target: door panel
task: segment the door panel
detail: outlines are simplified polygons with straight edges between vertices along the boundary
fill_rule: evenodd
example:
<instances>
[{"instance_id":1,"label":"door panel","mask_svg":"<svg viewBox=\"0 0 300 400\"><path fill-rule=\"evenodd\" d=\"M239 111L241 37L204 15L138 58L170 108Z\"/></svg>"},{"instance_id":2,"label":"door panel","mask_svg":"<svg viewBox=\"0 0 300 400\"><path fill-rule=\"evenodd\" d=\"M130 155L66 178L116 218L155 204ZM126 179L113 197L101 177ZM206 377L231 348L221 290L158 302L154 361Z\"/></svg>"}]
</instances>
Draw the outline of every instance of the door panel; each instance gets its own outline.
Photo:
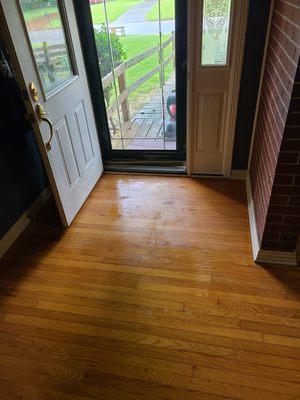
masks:
<instances>
[{"instance_id":1,"label":"door panel","mask_svg":"<svg viewBox=\"0 0 300 400\"><path fill-rule=\"evenodd\" d=\"M37 119L35 125L36 136L63 223L66 227L72 221L102 173L103 169L97 133L77 28L72 0L68 0L57 2L51 2L51 7L47 8L50 3L40 0L40 4L32 3L22 0L8 2L4 0L0 0L10 34L19 63L25 87L28 89L31 82L35 83L39 97L37 101L29 90L31 106L35 111L38 103L46 110L49 122ZM53 125L54 133L51 143L51 148L46 147L50 137L49 123ZM73 50L76 49L76 55Z\"/></svg>"},{"instance_id":2,"label":"door panel","mask_svg":"<svg viewBox=\"0 0 300 400\"><path fill-rule=\"evenodd\" d=\"M190 29L189 35L190 51L189 57L190 73L189 91L190 111L190 128L189 169L191 173L204 174L212 174L228 176L228 166L231 162L231 157L233 142L242 59L245 33L246 29L247 1L227 0L191 0L189 13Z\"/></svg>"},{"instance_id":3,"label":"door panel","mask_svg":"<svg viewBox=\"0 0 300 400\"><path fill-rule=\"evenodd\" d=\"M223 113L224 95L223 93L218 94L216 93L203 93L200 97L199 124L199 128L208 134L199 136L199 141L200 146L196 146L198 151L220 151L221 138Z\"/></svg>"},{"instance_id":4,"label":"door panel","mask_svg":"<svg viewBox=\"0 0 300 400\"><path fill-rule=\"evenodd\" d=\"M68 179L71 188L74 185L80 176L79 170L77 165L71 138L70 131L67 124L65 116L55 125L56 136L57 140L57 154L60 153L66 175Z\"/></svg>"},{"instance_id":5,"label":"door panel","mask_svg":"<svg viewBox=\"0 0 300 400\"><path fill-rule=\"evenodd\" d=\"M84 105L82 101L74 108L74 114L80 139L81 141L81 147L79 144L78 148L81 149L85 160L83 169L85 169L87 165L94 156L94 154L92 144L91 137L87 121L86 116Z\"/></svg>"}]
</instances>

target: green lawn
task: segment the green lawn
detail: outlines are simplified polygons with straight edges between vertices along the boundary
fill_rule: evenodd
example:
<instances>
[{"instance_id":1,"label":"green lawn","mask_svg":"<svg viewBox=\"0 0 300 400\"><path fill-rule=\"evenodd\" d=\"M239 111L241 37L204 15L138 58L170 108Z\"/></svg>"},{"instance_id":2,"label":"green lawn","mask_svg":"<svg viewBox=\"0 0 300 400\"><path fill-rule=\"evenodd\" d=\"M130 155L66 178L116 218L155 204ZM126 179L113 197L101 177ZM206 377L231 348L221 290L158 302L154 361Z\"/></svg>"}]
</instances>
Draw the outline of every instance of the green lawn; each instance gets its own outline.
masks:
<instances>
[{"instance_id":1,"label":"green lawn","mask_svg":"<svg viewBox=\"0 0 300 400\"><path fill-rule=\"evenodd\" d=\"M129 9L138 3L144 0L112 0L107 3L107 10L109 22L113 22ZM57 7L46 7L42 8L30 10L25 10L24 15L26 22L32 22L33 20L42 16L45 18L45 27L50 28L47 17L46 18L45 13L52 13L57 12ZM96 4L91 6L92 16L94 24L101 24L105 22L105 17L104 8L103 4ZM59 18L51 20L51 28L55 28L60 26Z\"/></svg>"},{"instance_id":2,"label":"green lawn","mask_svg":"<svg viewBox=\"0 0 300 400\"><path fill-rule=\"evenodd\" d=\"M161 0L161 18L164 20L171 20L175 18L175 0ZM158 2L150 11L146 16L146 20L150 21L153 20L158 20L159 18L159 9Z\"/></svg>"},{"instance_id":3,"label":"green lawn","mask_svg":"<svg viewBox=\"0 0 300 400\"><path fill-rule=\"evenodd\" d=\"M158 44L159 39L157 35L128 35L120 38L127 56L127 60L137 55ZM149 71L158 66L158 54L153 54L152 56L132 67L126 71L126 76L127 86L130 86ZM157 73L144 83L130 95L130 100L135 100L140 96L153 90L155 87L159 88L159 74ZM165 76L166 80L170 77L172 70L172 64L171 62L165 70ZM164 50L165 59L171 54L172 50L171 44ZM165 41L168 39L169 35L163 35L161 40Z\"/></svg>"},{"instance_id":4,"label":"green lawn","mask_svg":"<svg viewBox=\"0 0 300 400\"><path fill-rule=\"evenodd\" d=\"M144 0L112 0L107 3L107 10L109 22L112 22L119 18L125 12L136 4L141 2ZM105 22L104 8L103 4L97 4L91 6L93 22L95 24L100 24Z\"/></svg>"},{"instance_id":5,"label":"green lawn","mask_svg":"<svg viewBox=\"0 0 300 400\"><path fill-rule=\"evenodd\" d=\"M55 7L48 7L44 8L41 8L29 10L24 10L24 17L27 22L28 22L45 15L45 13L49 13L49 14L57 12L57 8Z\"/></svg>"}]
</instances>

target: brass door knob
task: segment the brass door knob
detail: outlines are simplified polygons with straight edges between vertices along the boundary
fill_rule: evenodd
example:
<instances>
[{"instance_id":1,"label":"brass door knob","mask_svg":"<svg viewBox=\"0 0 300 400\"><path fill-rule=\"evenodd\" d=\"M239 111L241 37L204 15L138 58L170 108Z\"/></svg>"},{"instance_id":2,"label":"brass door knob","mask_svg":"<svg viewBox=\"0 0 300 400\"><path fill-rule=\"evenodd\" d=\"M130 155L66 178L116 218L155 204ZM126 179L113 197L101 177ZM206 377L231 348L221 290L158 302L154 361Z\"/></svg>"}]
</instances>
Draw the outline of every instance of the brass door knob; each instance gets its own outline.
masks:
<instances>
[{"instance_id":1,"label":"brass door knob","mask_svg":"<svg viewBox=\"0 0 300 400\"><path fill-rule=\"evenodd\" d=\"M42 105L38 103L36 107L36 113L38 117L40 120L45 122L48 123L50 130L50 137L48 141L47 141L45 145L47 150L51 150L51 143L54 133L54 128L52 123L50 119L48 118L44 108L43 105Z\"/></svg>"},{"instance_id":2,"label":"brass door knob","mask_svg":"<svg viewBox=\"0 0 300 400\"><path fill-rule=\"evenodd\" d=\"M31 82L29 85L29 90L33 100L38 103L39 99L38 91L34 82Z\"/></svg>"}]
</instances>

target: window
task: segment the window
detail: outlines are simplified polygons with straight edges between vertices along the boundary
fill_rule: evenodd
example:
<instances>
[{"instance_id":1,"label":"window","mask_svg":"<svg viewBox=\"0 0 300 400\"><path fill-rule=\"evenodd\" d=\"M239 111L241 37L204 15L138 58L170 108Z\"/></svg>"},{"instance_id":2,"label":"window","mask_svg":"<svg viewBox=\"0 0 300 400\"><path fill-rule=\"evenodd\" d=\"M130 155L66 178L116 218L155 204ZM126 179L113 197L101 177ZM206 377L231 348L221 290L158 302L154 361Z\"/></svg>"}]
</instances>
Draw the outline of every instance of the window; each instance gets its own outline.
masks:
<instances>
[{"instance_id":1,"label":"window","mask_svg":"<svg viewBox=\"0 0 300 400\"><path fill-rule=\"evenodd\" d=\"M203 0L203 13L202 36L201 66L223 66L227 64L228 54L228 48L229 34L231 19L231 0Z\"/></svg>"},{"instance_id":2,"label":"window","mask_svg":"<svg viewBox=\"0 0 300 400\"><path fill-rule=\"evenodd\" d=\"M34 2L28 2L28 0L20 0L22 11L32 48L35 60L43 87L46 94L48 94L63 82L73 76L73 72L71 64L69 51L68 49L60 11L56 0L52 0L47 2L43 0L37 0Z\"/></svg>"}]
</instances>

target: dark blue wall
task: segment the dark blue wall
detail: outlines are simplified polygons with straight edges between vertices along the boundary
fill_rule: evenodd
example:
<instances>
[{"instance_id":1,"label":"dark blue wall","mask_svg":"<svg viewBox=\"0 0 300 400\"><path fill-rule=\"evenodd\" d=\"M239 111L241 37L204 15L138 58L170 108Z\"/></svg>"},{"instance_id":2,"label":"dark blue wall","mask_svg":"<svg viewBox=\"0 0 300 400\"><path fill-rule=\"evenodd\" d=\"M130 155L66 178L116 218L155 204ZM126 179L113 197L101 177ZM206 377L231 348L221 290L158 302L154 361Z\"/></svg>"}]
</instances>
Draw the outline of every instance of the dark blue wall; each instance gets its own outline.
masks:
<instances>
[{"instance_id":1,"label":"dark blue wall","mask_svg":"<svg viewBox=\"0 0 300 400\"><path fill-rule=\"evenodd\" d=\"M14 75L13 68L10 62L10 56L0 36L0 65L1 69L0 78L0 188L0 239L32 204L45 188L48 184L37 146L31 126L25 117L25 108L20 89L17 81Z\"/></svg>"},{"instance_id":2,"label":"dark blue wall","mask_svg":"<svg viewBox=\"0 0 300 400\"><path fill-rule=\"evenodd\" d=\"M42 164L39 152L32 131L30 131L19 136L19 138L9 143L1 141L0 148L0 183L1 187L0 204L0 238L2 237L34 201L45 188L47 185L47 179ZM0 127L0 135L10 135L12 132L4 132Z\"/></svg>"},{"instance_id":3,"label":"dark blue wall","mask_svg":"<svg viewBox=\"0 0 300 400\"><path fill-rule=\"evenodd\" d=\"M247 169L256 106L264 49L267 30L270 6L271 0L250 0L248 22L245 47L239 102L236 129L233 157L232 169Z\"/></svg>"}]
</instances>

